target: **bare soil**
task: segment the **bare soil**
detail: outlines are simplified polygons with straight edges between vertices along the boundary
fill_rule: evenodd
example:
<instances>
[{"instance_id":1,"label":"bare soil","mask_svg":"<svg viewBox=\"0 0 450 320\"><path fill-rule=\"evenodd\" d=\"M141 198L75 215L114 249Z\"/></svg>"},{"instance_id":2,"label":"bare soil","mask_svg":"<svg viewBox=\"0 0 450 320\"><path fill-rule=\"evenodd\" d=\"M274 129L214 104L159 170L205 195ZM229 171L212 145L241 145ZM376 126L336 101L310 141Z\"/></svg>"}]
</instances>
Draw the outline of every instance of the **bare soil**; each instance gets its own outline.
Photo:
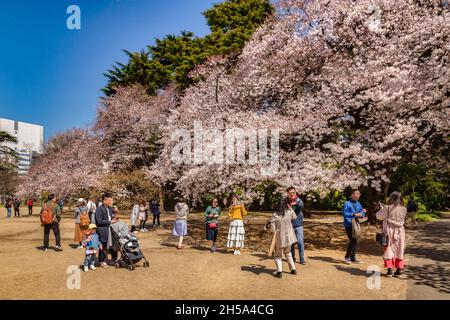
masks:
<instances>
[{"instance_id":1,"label":"bare soil","mask_svg":"<svg viewBox=\"0 0 450 320\"><path fill-rule=\"evenodd\" d=\"M305 220L306 266L298 265L299 274L295 276L288 273L287 263L284 263L285 272L282 279L273 277L274 263L267 253L270 234L264 232L263 227L270 214L262 213L252 214L246 229L246 247L240 256L235 256L225 246L228 227L226 220L220 223L218 252L210 253L201 214L191 214L188 223L189 234L186 238L186 247L179 251L175 248L176 240L171 234L175 216L170 213L161 216L162 227L153 229L148 225L149 232L138 234L142 249L150 264L150 268L143 268L141 261L135 271L110 268L80 273L81 289L69 289L66 282L71 275L66 272L70 266L81 266L85 250L77 249L73 241L74 227L70 212L65 215L61 223L63 252L42 251L43 232L38 215L7 219L5 209L0 210L0 299L234 299L406 299L406 280L381 277L381 289L367 289L368 266L379 266L382 272L382 250L373 240L376 229L372 227L365 227L365 234L359 249L359 258L365 262L361 265L346 265L342 263L347 240L342 224L342 218L338 216L315 217ZM54 238L51 232L50 245L54 245ZM127 217L123 217L123 221L129 222Z\"/></svg>"}]
</instances>

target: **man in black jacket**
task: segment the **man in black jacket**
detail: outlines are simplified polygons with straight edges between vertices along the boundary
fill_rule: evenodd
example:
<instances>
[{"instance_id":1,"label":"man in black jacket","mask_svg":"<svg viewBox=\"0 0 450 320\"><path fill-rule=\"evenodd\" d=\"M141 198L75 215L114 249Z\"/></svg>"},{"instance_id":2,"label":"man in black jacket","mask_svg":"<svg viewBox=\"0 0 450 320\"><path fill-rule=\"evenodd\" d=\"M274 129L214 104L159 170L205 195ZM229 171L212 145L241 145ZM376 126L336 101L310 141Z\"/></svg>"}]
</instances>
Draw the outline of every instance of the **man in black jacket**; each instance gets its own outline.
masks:
<instances>
[{"instance_id":1,"label":"man in black jacket","mask_svg":"<svg viewBox=\"0 0 450 320\"><path fill-rule=\"evenodd\" d=\"M102 198L102 205L97 208L95 214L95 219L100 242L101 242L101 248L99 254L99 262L102 267L106 268L109 266L106 262L108 247L109 233L110 235L109 226L118 221L118 217L116 217L114 211L112 207L113 201L112 197L108 194L104 194ZM117 259L117 253L112 250L110 252L113 260Z\"/></svg>"}]
</instances>

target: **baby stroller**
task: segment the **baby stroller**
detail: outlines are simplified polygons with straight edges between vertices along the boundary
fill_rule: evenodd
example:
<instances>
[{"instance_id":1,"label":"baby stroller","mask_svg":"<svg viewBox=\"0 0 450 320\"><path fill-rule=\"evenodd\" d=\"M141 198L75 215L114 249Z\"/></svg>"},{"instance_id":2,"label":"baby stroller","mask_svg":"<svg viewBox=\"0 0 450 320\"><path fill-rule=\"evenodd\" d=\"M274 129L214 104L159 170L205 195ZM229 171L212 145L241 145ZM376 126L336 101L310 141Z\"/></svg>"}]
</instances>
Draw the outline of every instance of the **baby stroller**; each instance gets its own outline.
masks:
<instances>
[{"instance_id":1,"label":"baby stroller","mask_svg":"<svg viewBox=\"0 0 450 320\"><path fill-rule=\"evenodd\" d=\"M121 255L120 260L115 261L115 266L118 270L124 263L127 267L131 271L135 270L135 265L143 259L144 260L143 267L149 267L149 263L141 251L137 237L133 235L129 232L128 225L122 221L118 221L110 226L111 233L112 237L112 246L116 251L120 251Z\"/></svg>"}]
</instances>

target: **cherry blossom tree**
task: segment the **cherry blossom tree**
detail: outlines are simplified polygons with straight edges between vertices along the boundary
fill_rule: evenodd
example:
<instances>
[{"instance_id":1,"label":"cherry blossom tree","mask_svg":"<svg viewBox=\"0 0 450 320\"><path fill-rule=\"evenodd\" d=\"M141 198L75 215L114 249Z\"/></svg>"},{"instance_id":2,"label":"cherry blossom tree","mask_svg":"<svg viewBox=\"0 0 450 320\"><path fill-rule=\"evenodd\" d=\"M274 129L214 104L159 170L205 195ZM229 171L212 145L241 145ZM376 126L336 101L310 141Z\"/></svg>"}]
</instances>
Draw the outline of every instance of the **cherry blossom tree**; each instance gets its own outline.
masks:
<instances>
[{"instance_id":1,"label":"cherry blossom tree","mask_svg":"<svg viewBox=\"0 0 450 320\"><path fill-rule=\"evenodd\" d=\"M449 8L438 0L407 0L402 2L385 0L280 0L277 4L277 14L257 30L239 55L211 57L190 74L200 81L180 93L171 87L155 96L148 96L141 87L117 88L116 94L101 100L93 130L74 130L68 134L70 138L56 154L49 153L34 166L27 181L22 184L22 190L36 192L46 187L73 193L80 189L97 185L109 173L143 170L150 181L161 188L171 186L197 203L208 193L240 192L246 201L262 198L265 184L276 184L275 192L292 185L302 193L317 192L364 186L369 193L369 211L374 212L376 201L385 194L392 174L398 166L417 157L431 161L438 156L442 165L448 165L448 159L442 159L442 154L448 154L450 87Z\"/></svg>"},{"instance_id":2,"label":"cherry blossom tree","mask_svg":"<svg viewBox=\"0 0 450 320\"><path fill-rule=\"evenodd\" d=\"M76 128L56 136L56 140L49 141L47 151L44 155L40 156L31 166L29 174L23 178L20 184L19 191L20 197L39 196L45 192L72 197L82 196L84 192L97 187L99 182L104 172L104 167L99 157L97 157L96 152L100 147L98 138L88 129L80 129ZM57 143L56 141L65 141L63 143Z\"/></svg>"},{"instance_id":3,"label":"cherry blossom tree","mask_svg":"<svg viewBox=\"0 0 450 320\"><path fill-rule=\"evenodd\" d=\"M386 189L390 175L400 163L425 150L432 153L431 141L448 135L449 91L449 10L439 1L338 1L297 1L278 2L278 18L268 22L256 32L239 57L214 57L193 74L204 79L195 86L187 89L177 109L173 110L164 130L163 141L164 149L156 164L148 171L150 178L165 181L175 180L181 192L196 199L206 192L224 192L241 186L249 199L257 197L253 187L269 179L261 174L258 166L228 165L174 165L170 154L178 141L173 141L172 133L180 128L188 128L193 135L193 121L200 121L204 127L224 130L231 127L259 129L280 129L280 169L271 179L282 188L292 184L302 191L325 191L330 188L340 190L347 186L368 186L372 212L374 203Z\"/></svg>"}]
</instances>

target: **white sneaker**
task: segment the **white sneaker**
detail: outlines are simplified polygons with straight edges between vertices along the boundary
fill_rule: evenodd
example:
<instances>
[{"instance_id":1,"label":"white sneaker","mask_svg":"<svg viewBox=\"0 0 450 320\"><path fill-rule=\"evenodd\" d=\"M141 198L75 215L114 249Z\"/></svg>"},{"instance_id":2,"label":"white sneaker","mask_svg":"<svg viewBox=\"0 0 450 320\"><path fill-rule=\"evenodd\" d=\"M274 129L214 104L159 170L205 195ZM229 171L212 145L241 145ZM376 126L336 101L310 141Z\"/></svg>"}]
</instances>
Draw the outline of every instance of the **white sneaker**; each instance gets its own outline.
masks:
<instances>
[{"instance_id":1,"label":"white sneaker","mask_svg":"<svg viewBox=\"0 0 450 320\"><path fill-rule=\"evenodd\" d=\"M47 252L48 252L48 248L45 248L44 251Z\"/></svg>"},{"instance_id":2,"label":"white sneaker","mask_svg":"<svg viewBox=\"0 0 450 320\"><path fill-rule=\"evenodd\" d=\"M95 266L94 265L90 265L90 269L92 270L96 270Z\"/></svg>"},{"instance_id":3,"label":"white sneaker","mask_svg":"<svg viewBox=\"0 0 450 320\"><path fill-rule=\"evenodd\" d=\"M88 270L88 266L84 266L84 272L88 272L89 268Z\"/></svg>"},{"instance_id":4,"label":"white sneaker","mask_svg":"<svg viewBox=\"0 0 450 320\"><path fill-rule=\"evenodd\" d=\"M148 229L144 228L144 231L146 232L150 231Z\"/></svg>"},{"instance_id":5,"label":"white sneaker","mask_svg":"<svg viewBox=\"0 0 450 320\"><path fill-rule=\"evenodd\" d=\"M237 255L240 255L240 251L238 249L237 251Z\"/></svg>"},{"instance_id":6,"label":"white sneaker","mask_svg":"<svg viewBox=\"0 0 450 320\"><path fill-rule=\"evenodd\" d=\"M235 255L239 254L237 252L239 251L236 250L235 249L233 254Z\"/></svg>"},{"instance_id":7,"label":"white sneaker","mask_svg":"<svg viewBox=\"0 0 450 320\"><path fill-rule=\"evenodd\" d=\"M80 245L76 248L78 249L82 249L84 247Z\"/></svg>"},{"instance_id":8,"label":"white sneaker","mask_svg":"<svg viewBox=\"0 0 450 320\"><path fill-rule=\"evenodd\" d=\"M141 229L140 232L145 232L145 230L143 229Z\"/></svg>"}]
</instances>

